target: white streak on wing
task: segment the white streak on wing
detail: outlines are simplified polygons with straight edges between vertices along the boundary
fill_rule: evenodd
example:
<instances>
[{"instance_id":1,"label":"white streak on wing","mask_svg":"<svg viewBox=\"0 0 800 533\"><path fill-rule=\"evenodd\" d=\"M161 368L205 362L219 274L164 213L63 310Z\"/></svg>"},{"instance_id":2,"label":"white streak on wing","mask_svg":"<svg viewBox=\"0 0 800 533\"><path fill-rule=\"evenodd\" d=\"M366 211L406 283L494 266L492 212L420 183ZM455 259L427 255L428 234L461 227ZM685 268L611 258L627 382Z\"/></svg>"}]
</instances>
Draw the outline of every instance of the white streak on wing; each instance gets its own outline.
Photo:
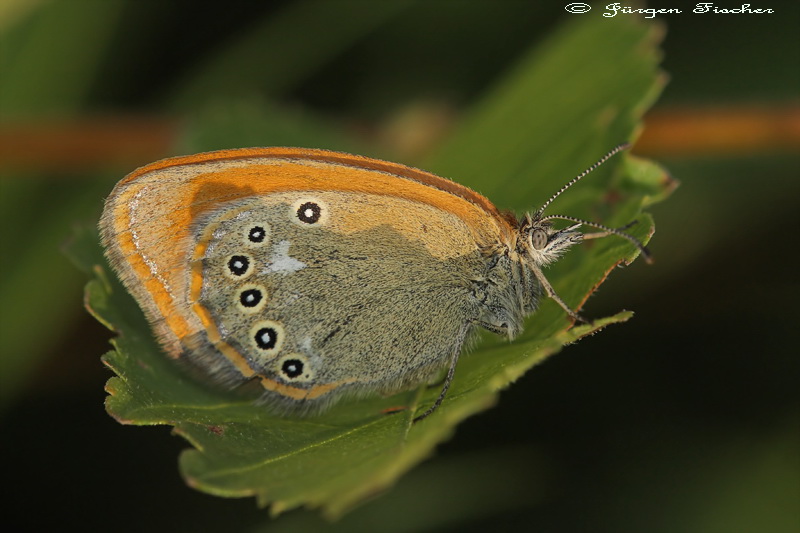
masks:
<instances>
[{"instance_id":1,"label":"white streak on wing","mask_svg":"<svg viewBox=\"0 0 800 533\"><path fill-rule=\"evenodd\" d=\"M213 257L216 251L217 245L222 238L228 233L225 229L221 227L217 227L212 234L212 238L207 246L205 251L203 255L203 258Z\"/></svg>"},{"instance_id":2,"label":"white streak on wing","mask_svg":"<svg viewBox=\"0 0 800 533\"><path fill-rule=\"evenodd\" d=\"M307 351L311 351L311 339L309 336L304 336L299 344L301 348Z\"/></svg>"},{"instance_id":3,"label":"white streak on wing","mask_svg":"<svg viewBox=\"0 0 800 533\"><path fill-rule=\"evenodd\" d=\"M266 274L272 272L286 274L298 271L306 267L306 264L288 255L288 251L291 244L288 240L284 240L277 243L273 246L270 261L266 267L262 270L262 274Z\"/></svg>"},{"instance_id":4,"label":"white streak on wing","mask_svg":"<svg viewBox=\"0 0 800 533\"><path fill-rule=\"evenodd\" d=\"M142 196L148 192L148 187L143 187L134 197L129 206L129 219L131 223L131 231L132 240L136 249L144 262L148 267L154 278L158 279L169 295L174 298L171 288L166 278L159 273L158 265L150 258L145 254L140 244L140 238L135 228L138 223L137 209Z\"/></svg>"}]
</instances>

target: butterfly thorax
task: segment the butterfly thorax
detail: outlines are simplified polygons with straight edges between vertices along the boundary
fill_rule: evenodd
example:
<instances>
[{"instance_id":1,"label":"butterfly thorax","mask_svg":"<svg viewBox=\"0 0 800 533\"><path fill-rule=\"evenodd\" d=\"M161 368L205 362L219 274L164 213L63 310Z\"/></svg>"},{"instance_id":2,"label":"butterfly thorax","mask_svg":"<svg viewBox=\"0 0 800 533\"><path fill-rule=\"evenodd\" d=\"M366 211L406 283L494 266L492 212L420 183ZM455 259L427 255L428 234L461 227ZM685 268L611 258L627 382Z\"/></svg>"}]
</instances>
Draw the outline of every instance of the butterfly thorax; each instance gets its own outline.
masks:
<instances>
[{"instance_id":1,"label":"butterfly thorax","mask_svg":"<svg viewBox=\"0 0 800 533\"><path fill-rule=\"evenodd\" d=\"M540 289L535 277L528 266L526 257L519 252L511 242L508 246L496 247L484 254L486 263L485 275L473 280L473 296L477 302L478 315L477 324L484 328L512 339L522 332L524 317L536 310Z\"/></svg>"}]
</instances>

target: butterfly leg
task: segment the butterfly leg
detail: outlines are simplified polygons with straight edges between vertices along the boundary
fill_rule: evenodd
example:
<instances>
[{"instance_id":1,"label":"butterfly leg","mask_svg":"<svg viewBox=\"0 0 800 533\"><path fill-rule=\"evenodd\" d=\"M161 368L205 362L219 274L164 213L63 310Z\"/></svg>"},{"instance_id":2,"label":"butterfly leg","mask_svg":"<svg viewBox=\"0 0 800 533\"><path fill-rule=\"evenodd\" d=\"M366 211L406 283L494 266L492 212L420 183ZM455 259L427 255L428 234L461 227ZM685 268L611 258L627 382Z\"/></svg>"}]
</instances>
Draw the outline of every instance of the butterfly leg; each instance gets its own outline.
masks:
<instances>
[{"instance_id":1,"label":"butterfly leg","mask_svg":"<svg viewBox=\"0 0 800 533\"><path fill-rule=\"evenodd\" d=\"M422 414L413 419L413 423L417 423L432 414L442 403L450 386L455 373L455 370L466 336L471 324L467 322L461 330L457 341L454 346L449 368L440 393L435 402Z\"/></svg>"},{"instance_id":2,"label":"butterfly leg","mask_svg":"<svg viewBox=\"0 0 800 533\"><path fill-rule=\"evenodd\" d=\"M567 314L575 320L582 323L590 323L589 321L578 314L574 311L561 299L539 268L531 269L547 295L552 299L567 312Z\"/></svg>"}]
</instances>

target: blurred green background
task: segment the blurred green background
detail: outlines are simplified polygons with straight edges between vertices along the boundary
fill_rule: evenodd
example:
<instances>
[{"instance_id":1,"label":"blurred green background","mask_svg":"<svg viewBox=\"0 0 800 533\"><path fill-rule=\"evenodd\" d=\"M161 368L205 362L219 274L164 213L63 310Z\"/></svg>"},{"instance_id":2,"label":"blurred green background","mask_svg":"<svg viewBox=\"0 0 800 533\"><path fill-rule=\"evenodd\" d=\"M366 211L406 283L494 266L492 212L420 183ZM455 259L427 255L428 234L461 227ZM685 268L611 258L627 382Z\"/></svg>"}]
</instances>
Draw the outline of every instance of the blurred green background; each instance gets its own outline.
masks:
<instances>
[{"instance_id":1,"label":"blurred green background","mask_svg":"<svg viewBox=\"0 0 800 533\"><path fill-rule=\"evenodd\" d=\"M504 392L497 407L460 425L454 438L389 492L329 527L314 513L296 510L273 521L249 499L223 500L187 489L176 470L176 454L187 445L164 429L122 427L105 414L103 384L110 374L98 362L110 335L81 309L83 277L58 251L75 223L93 224L113 183L135 167L195 145L226 147L262 143L340 149L410 163L421 162L454 123L540 41L576 17L600 17L600 6L585 15L571 15L558 3L503 1L254 1L6 0L0 7L0 294L2 449L7 464L3 487L4 518L36 528L72 523L87 529L200 531L461 531L494 528L545 531L783 532L800 530L800 362L790 336L797 323L796 238L800 159L800 51L796 39L800 10L797 4L752 5L779 11L774 15L689 13L648 20L666 28L663 66L672 80L647 119L645 133L633 153L659 160L682 184L671 200L653 208L658 230L651 244L657 264L618 271L589 303L586 313L599 317L628 307L637 313L633 320L569 347Z\"/></svg>"}]
</instances>

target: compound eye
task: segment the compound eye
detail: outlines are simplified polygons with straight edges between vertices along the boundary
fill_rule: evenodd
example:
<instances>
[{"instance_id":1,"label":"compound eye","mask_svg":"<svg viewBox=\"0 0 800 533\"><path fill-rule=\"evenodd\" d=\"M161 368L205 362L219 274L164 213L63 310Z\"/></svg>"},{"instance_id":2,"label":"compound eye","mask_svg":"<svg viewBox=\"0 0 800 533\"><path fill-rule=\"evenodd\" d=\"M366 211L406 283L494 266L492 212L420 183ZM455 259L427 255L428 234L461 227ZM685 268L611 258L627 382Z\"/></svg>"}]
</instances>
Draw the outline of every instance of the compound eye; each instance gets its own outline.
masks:
<instances>
[{"instance_id":1,"label":"compound eye","mask_svg":"<svg viewBox=\"0 0 800 533\"><path fill-rule=\"evenodd\" d=\"M547 233L541 228L537 228L533 230L531 237L531 241L533 248L537 250L541 250L547 245L548 239Z\"/></svg>"}]
</instances>

